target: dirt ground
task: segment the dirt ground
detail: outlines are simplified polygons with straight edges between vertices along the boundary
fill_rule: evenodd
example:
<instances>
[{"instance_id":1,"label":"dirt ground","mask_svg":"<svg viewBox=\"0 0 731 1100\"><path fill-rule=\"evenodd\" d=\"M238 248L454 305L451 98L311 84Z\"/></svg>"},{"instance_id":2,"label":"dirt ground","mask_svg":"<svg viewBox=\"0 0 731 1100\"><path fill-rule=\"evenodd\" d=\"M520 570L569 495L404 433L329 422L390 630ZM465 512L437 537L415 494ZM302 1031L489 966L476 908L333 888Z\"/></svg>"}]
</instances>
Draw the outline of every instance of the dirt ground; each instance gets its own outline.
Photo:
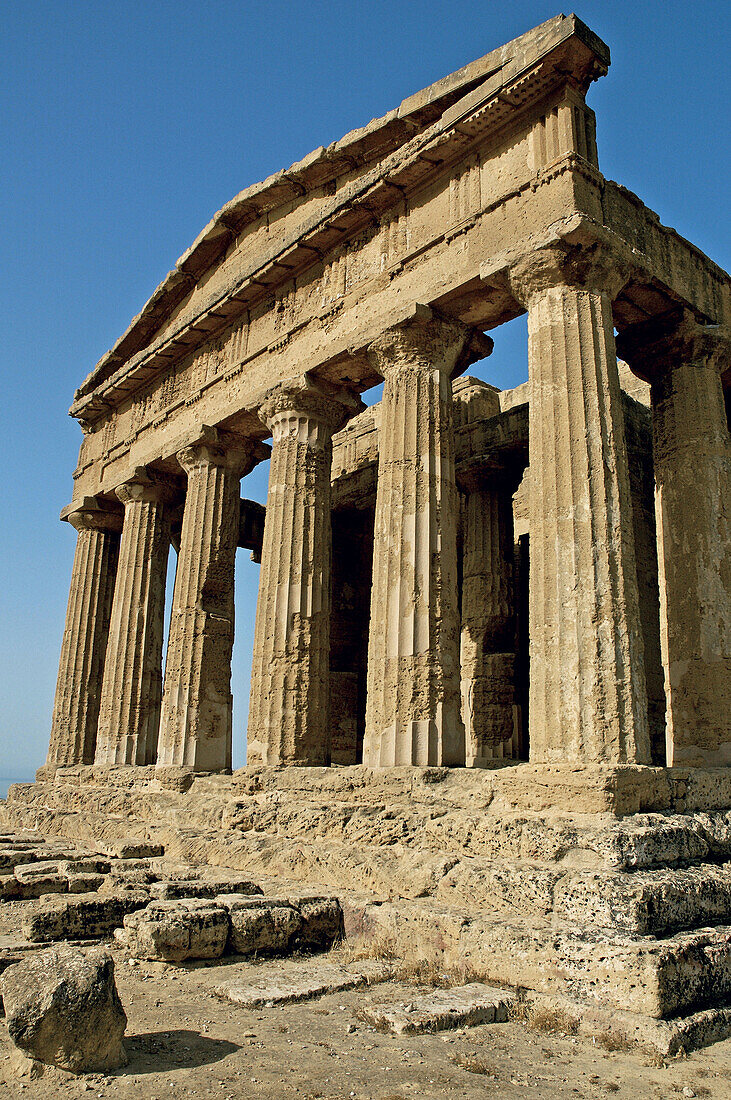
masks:
<instances>
[{"instance_id":1,"label":"dirt ground","mask_svg":"<svg viewBox=\"0 0 731 1100\"><path fill-rule=\"evenodd\" d=\"M378 1031L359 1020L359 1011L367 1002L408 1001L432 987L395 981L328 995L312 1001L250 1010L218 998L214 987L230 979L261 978L277 961L248 961L229 956L215 962L177 965L132 960L112 941L107 942L115 960L117 986L128 1017L126 1040L129 1065L113 1073L72 1077L49 1068L40 1079L19 1078L14 1065L13 1046L4 1027L0 1024L0 1100L15 1098L98 1097L113 1100L172 1100L195 1097L321 1100L436 1100L485 1097L512 1098L658 1098L692 1096L724 1100L731 1099L731 1040L668 1062L636 1050L608 1051L588 1039L539 1030L516 1021L425 1035L395 1037ZM12 949L25 942L19 931L23 912L37 902L7 902L0 907L0 947ZM302 961L349 961L348 948L335 948L332 952Z\"/></svg>"},{"instance_id":2,"label":"dirt ground","mask_svg":"<svg viewBox=\"0 0 731 1100\"><path fill-rule=\"evenodd\" d=\"M659 1098L693 1096L727 1100L731 1097L731 1040L666 1064L640 1052L607 1051L585 1039L539 1032L519 1022L485 1025L454 1032L396 1037L378 1032L358 1020L357 1011L367 1000L410 1000L418 987L394 982L327 996L308 1002L249 1011L217 998L212 991L221 980L246 975L258 976L271 962L248 963L232 957L209 965L174 966L155 963L133 963L114 945L118 989L128 1015L127 1045L129 1065L112 1074L63 1079L52 1070L38 1080L25 1081L15 1076L11 1064L11 1041L0 1025L0 1097L16 1098L99 1097L117 1100L180 1100L196 1097L318 1100L396 1100L493 1097L506 1098ZM20 904L4 905L0 940L16 939Z\"/></svg>"}]
</instances>

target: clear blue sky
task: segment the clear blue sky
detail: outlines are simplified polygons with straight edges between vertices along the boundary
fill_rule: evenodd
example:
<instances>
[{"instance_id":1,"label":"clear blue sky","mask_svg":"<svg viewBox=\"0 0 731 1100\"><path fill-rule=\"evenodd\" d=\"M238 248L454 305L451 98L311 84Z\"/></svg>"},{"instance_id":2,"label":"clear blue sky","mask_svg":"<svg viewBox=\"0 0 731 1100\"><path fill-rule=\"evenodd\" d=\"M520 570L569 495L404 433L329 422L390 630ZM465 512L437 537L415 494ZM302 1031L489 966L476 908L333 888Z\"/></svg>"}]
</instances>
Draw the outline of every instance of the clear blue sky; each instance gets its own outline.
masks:
<instances>
[{"instance_id":1,"label":"clear blue sky","mask_svg":"<svg viewBox=\"0 0 731 1100\"><path fill-rule=\"evenodd\" d=\"M69 498L81 430L65 415L75 387L122 331L212 214L239 190L399 104L399 100L558 13L557 0L304 0L288 4L211 0L118 0L1 0L0 164L2 309L2 538L0 545L0 776L31 775L45 755L75 534L56 517ZM727 270L731 265L729 226L728 42L731 36L731 3L709 0L585 0L576 11L610 46L614 64L588 96L598 116L599 163L604 173L628 187ZM238 557L237 642L234 656L235 762L242 763L257 570L243 550ZM506 387L525 377L524 325L520 321L494 334L497 348L483 376ZM245 483L245 494L264 500L266 477L253 475Z\"/></svg>"}]
</instances>

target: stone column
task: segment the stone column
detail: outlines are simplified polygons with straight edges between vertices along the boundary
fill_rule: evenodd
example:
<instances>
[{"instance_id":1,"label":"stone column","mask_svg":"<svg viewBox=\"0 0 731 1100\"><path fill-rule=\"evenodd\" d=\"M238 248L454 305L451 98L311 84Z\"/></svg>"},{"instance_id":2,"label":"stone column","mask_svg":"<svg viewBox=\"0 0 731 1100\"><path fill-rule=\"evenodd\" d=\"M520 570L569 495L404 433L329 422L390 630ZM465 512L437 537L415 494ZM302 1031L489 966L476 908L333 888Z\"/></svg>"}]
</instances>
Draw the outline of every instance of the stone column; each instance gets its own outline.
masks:
<instances>
[{"instance_id":1,"label":"stone column","mask_svg":"<svg viewBox=\"0 0 731 1100\"><path fill-rule=\"evenodd\" d=\"M160 714L166 571L170 540L166 507L171 491L169 483L142 467L133 478L115 491L124 505L124 519L101 698L95 764L149 764L155 761Z\"/></svg>"},{"instance_id":2,"label":"stone column","mask_svg":"<svg viewBox=\"0 0 731 1100\"><path fill-rule=\"evenodd\" d=\"M166 661L161 725L157 761L158 767L181 766L208 772L219 772L231 769L232 735L231 655L234 637L234 571L240 519L240 480L257 462L257 444L214 428L204 428L199 439L179 452L176 458L188 477Z\"/></svg>"},{"instance_id":3,"label":"stone column","mask_svg":"<svg viewBox=\"0 0 731 1100\"><path fill-rule=\"evenodd\" d=\"M512 493L517 485L507 471L486 472L474 470L461 474L460 483L466 490L463 512L463 554L461 636L461 679L462 715L466 738L466 765L472 767L486 767L491 761L513 757L515 693L516 626L513 581L513 553Z\"/></svg>"},{"instance_id":4,"label":"stone column","mask_svg":"<svg viewBox=\"0 0 731 1100\"><path fill-rule=\"evenodd\" d=\"M668 766L731 766L731 445L720 373L731 365L731 332L700 324L688 313L634 326L618 339L622 355L651 385L660 597L660 633L667 705L666 743Z\"/></svg>"},{"instance_id":5,"label":"stone column","mask_svg":"<svg viewBox=\"0 0 731 1100\"><path fill-rule=\"evenodd\" d=\"M332 436L350 416L363 409L362 402L345 391L325 389L312 383L300 388L275 390L263 403L258 413L273 435L252 668L247 743L247 764L276 764L321 765L330 763L329 697L331 585L331 482Z\"/></svg>"},{"instance_id":6,"label":"stone column","mask_svg":"<svg viewBox=\"0 0 731 1100\"><path fill-rule=\"evenodd\" d=\"M610 256L596 249L566 251L556 246L529 255L511 269L512 288L529 313L530 617L530 757L535 762L646 763L650 760L644 663L639 613L631 498L612 318L612 300L626 280Z\"/></svg>"},{"instance_id":7,"label":"stone column","mask_svg":"<svg viewBox=\"0 0 731 1100\"><path fill-rule=\"evenodd\" d=\"M376 506L368 665L364 764L372 766L465 764L464 728L460 714L459 627L457 580L457 534L458 498L455 476L451 377L457 372L472 334L463 325L440 318L423 309L414 318L385 332L368 349L375 368L385 378L379 433L379 467ZM493 344L487 340L482 352L487 355Z\"/></svg>"},{"instance_id":8,"label":"stone column","mask_svg":"<svg viewBox=\"0 0 731 1100\"><path fill-rule=\"evenodd\" d=\"M62 515L78 532L65 626L61 650L47 765L91 764L94 760L102 680L119 549L119 533L122 527L122 512L112 510L89 497L65 509Z\"/></svg>"}]
</instances>

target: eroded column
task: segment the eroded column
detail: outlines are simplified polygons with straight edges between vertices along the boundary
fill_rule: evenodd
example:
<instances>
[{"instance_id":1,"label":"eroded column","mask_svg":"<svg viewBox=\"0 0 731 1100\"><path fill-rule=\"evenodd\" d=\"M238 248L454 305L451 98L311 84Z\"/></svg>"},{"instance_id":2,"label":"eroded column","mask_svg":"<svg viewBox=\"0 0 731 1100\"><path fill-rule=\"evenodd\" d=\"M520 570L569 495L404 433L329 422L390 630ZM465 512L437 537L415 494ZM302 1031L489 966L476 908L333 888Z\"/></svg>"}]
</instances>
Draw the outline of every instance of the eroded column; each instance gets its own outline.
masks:
<instances>
[{"instance_id":1,"label":"eroded column","mask_svg":"<svg viewBox=\"0 0 731 1100\"><path fill-rule=\"evenodd\" d=\"M150 471L141 468L132 479L118 488L116 494L124 505L124 517L101 697L95 764L149 764L155 761L160 714L166 571L170 540L166 505L171 493L171 485Z\"/></svg>"},{"instance_id":2,"label":"eroded column","mask_svg":"<svg viewBox=\"0 0 731 1100\"><path fill-rule=\"evenodd\" d=\"M455 478L451 379L471 337L469 329L426 312L387 331L368 348L375 366L385 380L381 410L368 663L364 764L373 766L463 764L465 759L464 728L460 714L459 635L456 543L458 499Z\"/></svg>"},{"instance_id":3,"label":"eroded column","mask_svg":"<svg viewBox=\"0 0 731 1100\"><path fill-rule=\"evenodd\" d=\"M181 766L214 773L232 768L232 723L231 658L234 635L234 575L240 511L240 480L254 465L257 444L208 427L197 441L180 451L176 458L188 477L166 659L162 714L157 761L158 767Z\"/></svg>"},{"instance_id":4,"label":"eroded column","mask_svg":"<svg viewBox=\"0 0 731 1100\"><path fill-rule=\"evenodd\" d=\"M313 385L305 388L278 390L268 397L258 413L273 435L253 656L247 742L247 763L317 765L330 763L329 689L330 671L331 556L330 488L333 432L363 407L359 400L340 390L330 394Z\"/></svg>"},{"instance_id":5,"label":"eroded column","mask_svg":"<svg viewBox=\"0 0 731 1100\"><path fill-rule=\"evenodd\" d=\"M467 471L460 480L466 492L463 508L463 561L460 665L461 679L462 716L465 729L467 766L484 767L492 761L514 757L515 727L515 692L516 630L513 579L513 553L512 493L516 484L507 471L496 470L491 473Z\"/></svg>"},{"instance_id":6,"label":"eroded column","mask_svg":"<svg viewBox=\"0 0 731 1100\"><path fill-rule=\"evenodd\" d=\"M568 253L558 248L532 253L511 270L514 293L527 307L529 313L530 605L530 756L535 762L650 762L643 652L640 625L629 478L612 319L612 299L625 281L610 258L590 249Z\"/></svg>"},{"instance_id":7,"label":"eroded column","mask_svg":"<svg viewBox=\"0 0 731 1100\"><path fill-rule=\"evenodd\" d=\"M731 364L731 335L714 326L699 325L689 313L633 327L619 338L621 353L651 384L660 598L660 633L667 705L666 741L668 766L731 766L731 445L720 372Z\"/></svg>"},{"instance_id":8,"label":"eroded column","mask_svg":"<svg viewBox=\"0 0 731 1100\"><path fill-rule=\"evenodd\" d=\"M47 765L91 764L94 760L102 682L119 549L122 513L100 505L94 498L86 498L61 514L78 532L59 666Z\"/></svg>"}]
</instances>

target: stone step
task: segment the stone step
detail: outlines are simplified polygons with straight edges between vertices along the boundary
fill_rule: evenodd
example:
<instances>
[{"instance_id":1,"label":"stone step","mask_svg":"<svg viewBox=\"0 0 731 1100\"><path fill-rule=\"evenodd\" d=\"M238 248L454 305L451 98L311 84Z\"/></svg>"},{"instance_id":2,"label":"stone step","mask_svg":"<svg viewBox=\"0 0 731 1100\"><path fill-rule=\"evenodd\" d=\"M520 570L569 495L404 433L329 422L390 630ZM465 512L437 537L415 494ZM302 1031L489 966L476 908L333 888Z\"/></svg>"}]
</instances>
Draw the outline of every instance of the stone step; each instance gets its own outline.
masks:
<instances>
[{"instance_id":1,"label":"stone step","mask_svg":"<svg viewBox=\"0 0 731 1100\"><path fill-rule=\"evenodd\" d=\"M471 983L463 986L436 990L427 994L415 996L410 1002L365 1004L359 1010L358 1016L380 1030L387 1030L394 1034L415 1034L506 1021L510 1010L517 1002L516 993L479 983Z\"/></svg>"},{"instance_id":2,"label":"stone step","mask_svg":"<svg viewBox=\"0 0 731 1100\"><path fill-rule=\"evenodd\" d=\"M48 942L108 935L123 924L124 916L147 905L149 901L149 894L144 891L128 891L104 896L98 894L50 896L42 898L37 910L26 915L21 923L23 933L30 942Z\"/></svg>"},{"instance_id":3,"label":"stone step","mask_svg":"<svg viewBox=\"0 0 731 1100\"><path fill-rule=\"evenodd\" d=\"M675 932L713 925L731 924L731 863L720 866L703 864L689 868L649 871L627 874L589 873L565 877L555 885L553 913L557 919L591 927L603 927L638 935L666 936Z\"/></svg>"},{"instance_id":4,"label":"stone step","mask_svg":"<svg viewBox=\"0 0 731 1100\"><path fill-rule=\"evenodd\" d=\"M296 961L256 968L248 966L242 974L217 985L213 990L216 995L239 1006L252 1009L315 999L327 994L356 988L377 982L386 981L391 975L391 968L386 964L370 961L354 964L340 965L330 962L317 962L309 960ZM264 975L260 977L256 974L256 970L264 970Z\"/></svg>"},{"instance_id":5,"label":"stone step","mask_svg":"<svg viewBox=\"0 0 731 1100\"><path fill-rule=\"evenodd\" d=\"M564 995L657 1018L731 1004L731 927L726 926L683 933L661 940L562 924L492 916L438 906L429 901L403 901L374 904L342 898L347 940L387 946L405 959L417 957L441 959L446 967L468 967L484 982Z\"/></svg>"}]
</instances>

